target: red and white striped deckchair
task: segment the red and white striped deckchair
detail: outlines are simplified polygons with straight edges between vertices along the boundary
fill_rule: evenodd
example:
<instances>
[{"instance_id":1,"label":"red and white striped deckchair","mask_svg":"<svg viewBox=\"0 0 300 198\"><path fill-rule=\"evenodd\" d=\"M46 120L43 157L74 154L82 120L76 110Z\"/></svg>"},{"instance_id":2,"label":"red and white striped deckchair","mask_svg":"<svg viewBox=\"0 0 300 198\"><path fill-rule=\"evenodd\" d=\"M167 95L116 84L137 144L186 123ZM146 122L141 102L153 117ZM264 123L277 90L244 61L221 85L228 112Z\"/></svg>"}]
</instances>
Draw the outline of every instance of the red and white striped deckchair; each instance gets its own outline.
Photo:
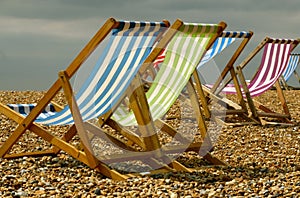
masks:
<instances>
[{"instance_id":1,"label":"red and white striped deckchair","mask_svg":"<svg viewBox=\"0 0 300 198\"><path fill-rule=\"evenodd\" d=\"M241 91L244 98L247 99L247 103L250 109L252 117L258 120L262 124L281 124L278 122L270 122L265 120L264 118L276 118L287 123L291 124L291 116L287 106L286 101L281 88L278 81L283 72L286 68L289 60L291 51L299 44L299 40L291 39L277 39L266 37L248 57L237 67L237 71L241 85L239 89L235 86L227 86L221 90L228 94L236 94L238 89ZM258 96L270 89L270 88L274 86L276 87L279 99L281 103L283 109L283 113L279 113L275 112L269 108L253 99L253 97ZM243 74L242 70L263 48L263 53L261 58L261 62L259 67L253 78L247 84Z\"/></svg>"}]
</instances>

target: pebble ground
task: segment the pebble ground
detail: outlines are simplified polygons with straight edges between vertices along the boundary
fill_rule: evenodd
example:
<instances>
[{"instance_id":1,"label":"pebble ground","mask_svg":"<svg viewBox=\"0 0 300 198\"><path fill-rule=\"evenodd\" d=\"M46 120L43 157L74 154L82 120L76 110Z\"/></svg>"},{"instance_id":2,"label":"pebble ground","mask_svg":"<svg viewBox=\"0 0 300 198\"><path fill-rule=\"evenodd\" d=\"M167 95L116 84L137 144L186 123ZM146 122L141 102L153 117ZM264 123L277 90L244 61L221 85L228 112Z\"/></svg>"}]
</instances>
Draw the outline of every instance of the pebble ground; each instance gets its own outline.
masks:
<instances>
[{"instance_id":1,"label":"pebble ground","mask_svg":"<svg viewBox=\"0 0 300 198\"><path fill-rule=\"evenodd\" d=\"M191 153L184 154L177 160L189 167L198 167L193 173L176 172L131 178L124 181L117 181L106 178L63 152L56 156L30 157L24 157L16 159L0 159L0 197L125 197L168 197L172 198L181 197L189 198L194 197L268 197L272 198L279 197L300 197L300 94L299 90L284 91L295 126L262 126L250 125L234 127L224 127L215 144L213 155L226 162L229 166L212 166L203 161L201 157ZM43 92L31 91L0 91L0 102L4 103L35 102L42 96ZM27 133L12 151L16 152L28 149L40 149L50 146ZM0 146L17 125L0 113L1 120L0 125ZM266 105L276 106L280 103L276 100L276 92L272 90L257 98ZM54 99L59 103L64 104L61 96ZM66 128L56 127L55 132L62 132Z\"/></svg>"}]
</instances>

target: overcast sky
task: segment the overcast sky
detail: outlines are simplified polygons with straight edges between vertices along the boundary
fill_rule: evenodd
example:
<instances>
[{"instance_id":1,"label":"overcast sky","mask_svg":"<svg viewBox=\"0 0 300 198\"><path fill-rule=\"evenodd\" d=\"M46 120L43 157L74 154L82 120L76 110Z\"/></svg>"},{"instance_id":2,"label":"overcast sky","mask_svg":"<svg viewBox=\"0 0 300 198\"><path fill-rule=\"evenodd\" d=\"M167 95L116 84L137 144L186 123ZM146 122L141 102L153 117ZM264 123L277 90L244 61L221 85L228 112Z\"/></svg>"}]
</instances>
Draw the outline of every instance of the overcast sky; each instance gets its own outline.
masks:
<instances>
[{"instance_id":1,"label":"overcast sky","mask_svg":"<svg viewBox=\"0 0 300 198\"><path fill-rule=\"evenodd\" d=\"M172 23L178 18L188 22L217 23L222 20L228 24L227 30L251 30L255 33L246 51L257 45L265 36L287 38L300 38L300 28L299 24L300 14L300 0L178 0L53 0L0 0L0 90L44 90L49 88L57 77L58 71L66 68L77 54L101 26L107 18L112 17L121 20L135 20L160 21L165 18Z\"/></svg>"}]
</instances>

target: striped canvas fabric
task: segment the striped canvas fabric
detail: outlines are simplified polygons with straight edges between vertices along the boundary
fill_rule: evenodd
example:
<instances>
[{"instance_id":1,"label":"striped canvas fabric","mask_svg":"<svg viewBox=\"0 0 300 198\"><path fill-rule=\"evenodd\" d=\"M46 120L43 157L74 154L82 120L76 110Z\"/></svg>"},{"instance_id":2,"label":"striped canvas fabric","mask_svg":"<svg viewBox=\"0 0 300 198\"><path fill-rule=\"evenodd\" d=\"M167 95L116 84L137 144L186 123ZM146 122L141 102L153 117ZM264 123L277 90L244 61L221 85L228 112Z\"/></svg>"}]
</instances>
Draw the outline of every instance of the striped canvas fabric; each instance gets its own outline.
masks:
<instances>
[{"instance_id":1,"label":"striped canvas fabric","mask_svg":"<svg viewBox=\"0 0 300 198\"><path fill-rule=\"evenodd\" d=\"M8 104L9 107L15 111L18 112L25 117L27 116L36 105L37 104ZM37 119L46 119L47 117L55 115L56 112L54 106L52 104L48 104L46 107L38 117Z\"/></svg>"},{"instance_id":2,"label":"striped canvas fabric","mask_svg":"<svg viewBox=\"0 0 300 198\"><path fill-rule=\"evenodd\" d=\"M283 76L285 81L288 81L292 74L296 69L299 63L300 58L300 54L291 54L287 68L285 69L282 75Z\"/></svg>"},{"instance_id":3,"label":"striped canvas fabric","mask_svg":"<svg viewBox=\"0 0 300 198\"><path fill-rule=\"evenodd\" d=\"M165 50L162 50L160 54L158 56L153 63L153 67L157 70L159 69L159 65L164 61L165 57Z\"/></svg>"},{"instance_id":4,"label":"striped canvas fabric","mask_svg":"<svg viewBox=\"0 0 300 198\"><path fill-rule=\"evenodd\" d=\"M201 67L202 66L214 58L217 54L221 53L224 49L231 45L236 39L241 38L247 38L251 36L249 32L241 31L223 31L222 35L219 36L216 40L213 45L205 54L205 55L201 61L197 68L199 70Z\"/></svg>"},{"instance_id":5,"label":"striped canvas fabric","mask_svg":"<svg viewBox=\"0 0 300 198\"><path fill-rule=\"evenodd\" d=\"M277 43L267 43L264 47L264 49L260 65L257 72L248 85L248 88L251 96L257 96L263 93L267 90L270 89L282 74L286 67L288 63L292 46L291 44ZM230 94L235 94L236 92L234 86L228 86L223 89L223 92ZM242 91L243 93L243 88Z\"/></svg>"},{"instance_id":6,"label":"striped canvas fabric","mask_svg":"<svg viewBox=\"0 0 300 198\"><path fill-rule=\"evenodd\" d=\"M166 113L178 97L181 92L188 81L192 73L199 63L205 52L205 46L207 46L210 39L216 34L218 25L200 24L188 24L186 23L175 35L165 49L165 56L158 72L153 81L151 86L146 95L153 120L160 118ZM123 109L119 109L114 114L114 119L124 126L137 125L136 121L132 112L129 112Z\"/></svg>"},{"instance_id":7,"label":"striped canvas fabric","mask_svg":"<svg viewBox=\"0 0 300 198\"><path fill-rule=\"evenodd\" d=\"M252 35L248 32L244 31L223 31L223 32L216 40L213 45L205 54L200 63L197 67L198 70L205 64L214 58L217 54L221 53L224 49L231 45L236 39L241 38L247 38L251 36ZM162 52L156 59L153 64L154 69L158 69L160 63L161 64L162 63L165 57L165 51L162 51Z\"/></svg>"},{"instance_id":8,"label":"striped canvas fabric","mask_svg":"<svg viewBox=\"0 0 300 198\"><path fill-rule=\"evenodd\" d=\"M76 96L76 100L83 120L86 121L97 117L107 112L113 106L117 103L126 90L133 78L148 55L156 41L158 35L164 31L165 31L166 25L161 22L135 22L121 21L119 27L113 30L108 43L104 51L99 58L89 77L82 86ZM47 125L60 125L73 124L74 122L69 107L67 106L63 110L45 118L40 117L34 121L40 123Z\"/></svg>"}]
</instances>

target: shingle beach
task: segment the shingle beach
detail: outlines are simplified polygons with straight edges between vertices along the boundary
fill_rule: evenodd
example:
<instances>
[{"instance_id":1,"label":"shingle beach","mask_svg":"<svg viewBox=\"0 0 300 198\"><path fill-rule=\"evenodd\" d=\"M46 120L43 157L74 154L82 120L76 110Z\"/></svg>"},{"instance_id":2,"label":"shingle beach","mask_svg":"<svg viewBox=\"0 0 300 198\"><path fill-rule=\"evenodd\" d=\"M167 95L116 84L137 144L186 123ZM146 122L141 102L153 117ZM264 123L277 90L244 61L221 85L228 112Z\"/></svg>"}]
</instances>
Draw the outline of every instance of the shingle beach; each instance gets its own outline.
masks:
<instances>
[{"instance_id":1,"label":"shingle beach","mask_svg":"<svg viewBox=\"0 0 300 198\"><path fill-rule=\"evenodd\" d=\"M284 92L295 126L261 126L251 125L232 127L223 127L214 148L213 155L226 162L229 166L212 166L194 154L184 154L177 160L188 167L194 167L198 169L191 173L176 172L130 178L124 181L111 180L74 159L67 154L63 152L55 156L31 157L24 157L16 159L0 159L0 197L125 197L168 197L172 198L181 197L270 197L300 197L300 94L300 90L290 90ZM44 92L34 91L0 91L0 103L30 103L37 102ZM12 151L22 151L29 148L42 149L50 146L26 133L26 134ZM1 130L0 141L0 146L17 125L0 113L1 120L0 125ZM276 90L270 90L257 98L264 104L276 106ZM63 97L60 96L54 99L60 104L64 104ZM67 128L61 127L55 127L56 132L62 132Z\"/></svg>"}]
</instances>

